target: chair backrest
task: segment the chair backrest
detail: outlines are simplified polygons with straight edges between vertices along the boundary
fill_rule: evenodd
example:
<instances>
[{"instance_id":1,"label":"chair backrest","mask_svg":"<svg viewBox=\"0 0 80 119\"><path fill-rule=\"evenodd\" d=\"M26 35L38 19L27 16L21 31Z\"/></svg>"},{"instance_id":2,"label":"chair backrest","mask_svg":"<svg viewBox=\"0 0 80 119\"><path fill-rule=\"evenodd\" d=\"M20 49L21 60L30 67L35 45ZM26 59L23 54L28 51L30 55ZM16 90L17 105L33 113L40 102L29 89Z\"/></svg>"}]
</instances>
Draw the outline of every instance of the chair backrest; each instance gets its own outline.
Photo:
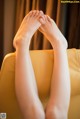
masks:
<instances>
[{"instance_id":1,"label":"chair backrest","mask_svg":"<svg viewBox=\"0 0 80 119\"><path fill-rule=\"evenodd\" d=\"M15 91L15 53L11 53L7 55L6 55L3 61L2 68L1 67L0 82L0 112L6 112L8 115L8 119L13 118L11 119L15 118L15 114L16 115L16 119L22 119L21 116L21 115L17 101ZM52 74L52 71L54 63L54 51L52 50L34 50L29 52L31 53L30 54L32 62L35 75L37 84L38 86L39 95L42 102L44 106L45 107L47 103L49 97L50 85L51 78ZM67 51L69 66L71 81L71 97L73 96L80 95L80 50L74 49L68 49Z\"/></svg>"}]
</instances>

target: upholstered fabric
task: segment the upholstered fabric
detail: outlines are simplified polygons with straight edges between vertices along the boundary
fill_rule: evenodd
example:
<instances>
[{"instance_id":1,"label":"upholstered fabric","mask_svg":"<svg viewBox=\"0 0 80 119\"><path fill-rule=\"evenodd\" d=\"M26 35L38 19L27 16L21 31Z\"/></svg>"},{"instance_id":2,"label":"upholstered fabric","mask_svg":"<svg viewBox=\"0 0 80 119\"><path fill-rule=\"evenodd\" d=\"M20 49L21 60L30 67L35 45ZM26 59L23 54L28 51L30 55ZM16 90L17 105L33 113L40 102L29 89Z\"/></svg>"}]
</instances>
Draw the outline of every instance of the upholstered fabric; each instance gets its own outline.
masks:
<instances>
[{"instance_id":1,"label":"upholstered fabric","mask_svg":"<svg viewBox=\"0 0 80 119\"><path fill-rule=\"evenodd\" d=\"M7 113L7 119L22 119L21 114L17 101L15 91L15 53L9 53L11 54L6 55L3 61L2 68L1 67L0 82L0 113L3 112ZM52 73L52 71L54 63L54 51L52 50L32 50L34 51L30 51L31 58L34 70L35 75L38 88L40 99L42 102L45 109L45 107L49 98L50 84ZM67 51L69 66L70 75L71 87L71 99L70 103L69 114L68 112L69 118L67 119L80 119L80 50L74 49L68 49ZM67 98L67 95L66 96Z\"/></svg>"}]
</instances>

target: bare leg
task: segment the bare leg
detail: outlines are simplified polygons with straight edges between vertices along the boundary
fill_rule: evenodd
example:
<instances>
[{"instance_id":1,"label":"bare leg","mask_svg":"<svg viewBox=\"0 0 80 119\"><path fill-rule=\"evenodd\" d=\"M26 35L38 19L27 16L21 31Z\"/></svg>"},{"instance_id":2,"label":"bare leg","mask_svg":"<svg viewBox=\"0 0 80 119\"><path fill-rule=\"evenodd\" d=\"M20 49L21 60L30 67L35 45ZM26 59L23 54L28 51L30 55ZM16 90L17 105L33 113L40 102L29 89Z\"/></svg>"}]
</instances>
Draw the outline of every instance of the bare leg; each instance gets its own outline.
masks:
<instances>
[{"instance_id":1,"label":"bare leg","mask_svg":"<svg viewBox=\"0 0 80 119\"><path fill-rule=\"evenodd\" d=\"M26 119L44 119L45 117L44 111L41 103L38 97L38 93L37 89L36 82L33 69L30 56L29 51L29 47L31 39L35 31L39 28L41 24L38 22L38 18L40 17L42 13L38 11L33 11L29 13L24 19L14 39L14 43L13 41L14 46L16 49L16 59L15 76L15 86L16 94L21 111L23 115L23 118Z\"/></svg>"},{"instance_id":2,"label":"bare leg","mask_svg":"<svg viewBox=\"0 0 80 119\"><path fill-rule=\"evenodd\" d=\"M67 43L64 37L59 30L55 23L50 17L46 16L45 15L45 20L42 18L39 20L41 24L43 24L40 29L40 30L46 37L50 42L51 43L53 48L54 48L54 64L52 78L51 84L51 88L50 99L46 109L46 119L67 119L68 113L69 104L70 98L70 80L68 64L66 49L67 49Z\"/></svg>"}]
</instances>

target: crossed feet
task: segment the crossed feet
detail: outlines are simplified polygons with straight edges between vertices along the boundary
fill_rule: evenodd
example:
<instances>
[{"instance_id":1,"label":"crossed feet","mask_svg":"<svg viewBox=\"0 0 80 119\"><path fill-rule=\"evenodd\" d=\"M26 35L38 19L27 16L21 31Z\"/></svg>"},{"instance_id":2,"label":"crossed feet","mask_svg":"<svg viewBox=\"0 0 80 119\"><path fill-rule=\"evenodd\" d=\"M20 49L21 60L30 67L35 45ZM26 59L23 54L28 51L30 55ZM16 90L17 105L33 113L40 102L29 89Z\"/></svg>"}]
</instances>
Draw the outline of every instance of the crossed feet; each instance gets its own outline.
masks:
<instances>
[{"instance_id":1,"label":"crossed feet","mask_svg":"<svg viewBox=\"0 0 80 119\"><path fill-rule=\"evenodd\" d=\"M45 14L41 11L35 10L31 11L24 17L24 18L16 35L14 38L13 44L16 49L18 48L22 48L29 49L30 42L32 37L36 31L36 30L40 29L38 30L43 33L46 38L48 39L51 44L53 48L57 49L59 46L59 45L65 48L66 50L67 48L67 42L65 38L62 34L58 28L56 24L48 15L43 15Z\"/></svg>"}]
</instances>

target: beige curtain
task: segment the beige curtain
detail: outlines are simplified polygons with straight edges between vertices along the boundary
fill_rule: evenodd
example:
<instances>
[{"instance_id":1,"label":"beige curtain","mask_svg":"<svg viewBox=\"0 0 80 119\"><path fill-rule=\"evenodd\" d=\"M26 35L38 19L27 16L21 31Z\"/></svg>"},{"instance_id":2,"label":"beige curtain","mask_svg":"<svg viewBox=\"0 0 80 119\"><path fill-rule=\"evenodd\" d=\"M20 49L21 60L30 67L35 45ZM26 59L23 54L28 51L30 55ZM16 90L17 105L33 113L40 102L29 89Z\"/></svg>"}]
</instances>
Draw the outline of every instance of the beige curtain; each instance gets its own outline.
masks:
<instances>
[{"instance_id":1,"label":"beige curtain","mask_svg":"<svg viewBox=\"0 0 80 119\"><path fill-rule=\"evenodd\" d=\"M16 3L16 7L15 14L16 12L15 25L15 33L16 33L19 27L22 20L27 13L31 10L38 9L36 10L41 10L46 14L48 15L55 20L57 24L58 24L60 8L60 0L17 0ZM51 48L51 47L50 43L46 39L38 30L34 35L31 42L30 49L47 49Z\"/></svg>"}]
</instances>

